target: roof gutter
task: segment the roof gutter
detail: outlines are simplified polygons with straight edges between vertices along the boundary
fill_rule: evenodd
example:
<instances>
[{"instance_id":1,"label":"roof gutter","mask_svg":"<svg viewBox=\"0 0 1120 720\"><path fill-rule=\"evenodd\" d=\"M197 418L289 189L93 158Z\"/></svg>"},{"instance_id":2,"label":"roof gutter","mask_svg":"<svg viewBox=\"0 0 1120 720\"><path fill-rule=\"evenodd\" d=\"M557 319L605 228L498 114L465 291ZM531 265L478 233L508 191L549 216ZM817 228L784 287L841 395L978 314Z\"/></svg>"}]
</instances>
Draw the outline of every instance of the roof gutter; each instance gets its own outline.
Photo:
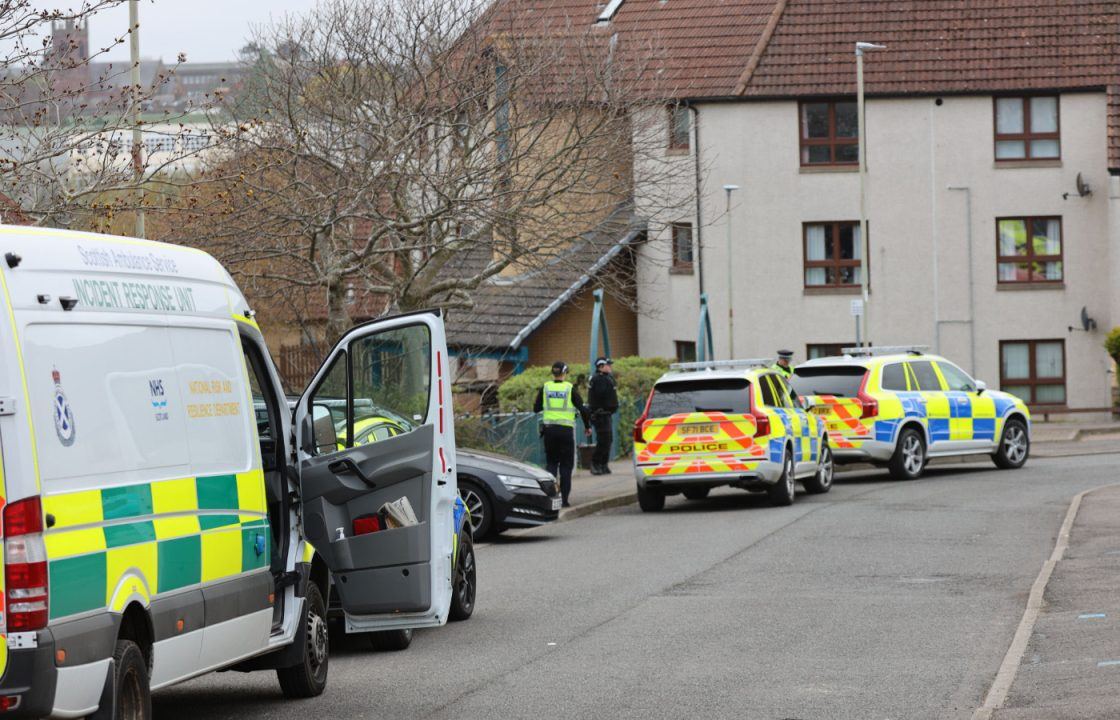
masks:
<instances>
[{"instance_id":1,"label":"roof gutter","mask_svg":"<svg viewBox=\"0 0 1120 720\"><path fill-rule=\"evenodd\" d=\"M582 275L567 289L553 301L514 337L509 346L513 350L519 349L522 343L551 316L565 304L599 272L625 248L629 245L643 232L643 228L634 228L599 259L586 273Z\"/></svg>"}]
</instances>

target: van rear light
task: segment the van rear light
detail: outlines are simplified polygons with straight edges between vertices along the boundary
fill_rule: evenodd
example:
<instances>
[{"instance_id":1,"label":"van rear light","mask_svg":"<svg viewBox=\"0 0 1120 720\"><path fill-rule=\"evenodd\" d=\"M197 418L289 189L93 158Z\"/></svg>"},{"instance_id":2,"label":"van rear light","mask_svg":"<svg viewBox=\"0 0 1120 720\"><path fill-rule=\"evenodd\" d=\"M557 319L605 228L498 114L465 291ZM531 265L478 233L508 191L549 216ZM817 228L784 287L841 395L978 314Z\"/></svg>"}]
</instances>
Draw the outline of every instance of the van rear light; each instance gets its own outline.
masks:
<instances>
[{"instance_id":1,"label":"van rear light","mask_svg":"<svg viewBox=\"0 0 1120 720\"><path fill-rule=\"evenodd\" d=\"M857 398L860 402L862 406L861 418L868 418L877 416L879 411L877 400L866 393L866 385L870 374L868 371L864 376L857 394Z\"/></svg>"},{"instance_id":2,"label":"van rear light","mask_svg":"<svg viewBox=\"0 0 1120 720\"><path fill-rule=\"evenodd\" d=\"M40 496L33 496L7 505L3 510L3 522L7 618L6 629L9 633L42 629L47 626L49 604L47 556L43 536L43 520Z\"/></svg>"}]
</instances>

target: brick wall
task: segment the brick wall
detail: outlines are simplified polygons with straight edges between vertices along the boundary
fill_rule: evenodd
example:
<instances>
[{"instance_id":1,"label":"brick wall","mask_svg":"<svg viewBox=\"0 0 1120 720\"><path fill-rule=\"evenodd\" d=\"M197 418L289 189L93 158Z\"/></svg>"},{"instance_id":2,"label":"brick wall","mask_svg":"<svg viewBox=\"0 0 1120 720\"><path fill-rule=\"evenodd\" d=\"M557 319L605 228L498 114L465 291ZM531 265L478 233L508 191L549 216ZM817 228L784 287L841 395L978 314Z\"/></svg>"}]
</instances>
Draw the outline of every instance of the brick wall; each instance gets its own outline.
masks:
<instances>
[{"instance_id":1,"label":"brick wall","mask_svg":"<svg viewBox=\"0 0 1120 720\"><path fill-rule=\"evenodd\" d=\"M530 366L550 365L558 359L570 364L587 361L594 304L592 293L593 287L582 291L552 316L527 339ZM635 312L610 294L606 294L605 304L612 354L617 357L637 355L637 316Z\"/></svg>"}]
</instances>

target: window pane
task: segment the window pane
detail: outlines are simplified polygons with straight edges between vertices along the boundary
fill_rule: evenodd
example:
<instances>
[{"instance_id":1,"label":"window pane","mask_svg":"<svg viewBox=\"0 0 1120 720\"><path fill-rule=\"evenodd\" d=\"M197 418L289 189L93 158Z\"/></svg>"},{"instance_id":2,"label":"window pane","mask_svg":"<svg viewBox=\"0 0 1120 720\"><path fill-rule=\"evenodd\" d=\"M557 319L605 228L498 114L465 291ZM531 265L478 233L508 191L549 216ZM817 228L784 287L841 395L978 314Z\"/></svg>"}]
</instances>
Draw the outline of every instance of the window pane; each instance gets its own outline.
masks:
<instances>
[{"instance_id":1,"label":"window pane","mask_svg":"<svg viewBox=\"0 0 1120 720\"><path fill-rule=\"evenodd\" d=\"M1036 97L1030 99L1031 107L1031 133L1053 133L1058 131L1058 99L1054 97Z\"/></svg>"},{"instance_id":2,"label":"window pane","mask_svg":"<svg viewBox=\"0 0 1120 720\"><path fill-rule=\"evenodd\" d=\"M353 356L354 416L356 428L359 432L363 420L389 421L409 432L426 422L429 400L429 387L431 363L431 343L427 325L414 325L382 332L357 340L351 345Z\"/></svg>"},{"instance_id":3,"label":"window pane","mask_svg":"<svg viewBox=\"0 0 1120 720\"><path fill-rule=\"evenodd\" d=\"M318 455L333 453L342 448L346 441L347 385L346 358L344 353L335 358L329 371L311 397L311 405L314 443L313 454Z\"/></svg>"},{"instance_id":4,"label":"window pane","mask_svg":"<svg viewBox=\"0 0 1120 720\"><path fill-rule=\"evenodd\" d=\"M896 363L883 368L881 385L884 390L897 391L907 391L904 368L903 363Z\"/></svg>"},{"instance_id":5,"label":"window pane","mask_svg":"<svg viewBox=\"0 0 1120 720\"><path fill-rule=\"evenodd\" d=\"M672 109L670 114L671 126L671 142L673 147L681 148L688 147L690 143L690 129L691 119L690 112L685 106L677 106Z\"/></svg>"},{"instance_id":6,"label":"window pane","mask_svg":"<svg viewBox=\"0 0 1120 720\"><path fill-rule=\"evenodd\" d=\"M1060 157L1060 148L1059 141L1055 140L1035 140L1031 142L1031 152L1032 158L1045 159Z\"/></svg>"},{"instance_id":7,"label":"window pane","mask_svg":"<svg viewBox=\"0 0 1120 720\"><path fill-rule=\"evenodd\" d=\"M852 285L858 283L858 267L841 267L839 271L840 284L847 285Z\"/></svg>"},{"instance_id":8,"label":"window pane","mask_svg":"<svg viewBox=\"0 0 1120 720\"><path fill-rule=\"evenodd\" d=\"M811 261L819 261L827 259L825 248L825 239L826 229L824 225L811 225L806 227L806 260Z\"/></svg>"},{"instance_id":9,"label":"window pane","mask_svg":"<svg viewBox=\"0 0 1120 720\"><path fill-rule=\"evenodd\" d=\"M1042 263L1042 268L1041 273L1044 279L1048 281L1058 281L1062 280L1062 262L1058 261Z\"/></svg>"},{"instance_id":10,"label":"window pane","mask_svg":"<svg viewBox=\"0 0 1120 720\"><path fill-rule=\"evenodd\" d=\"M1041 404L1065 404L1065 385L1035 385L1035 402Z\"/></svg>"},{"instance_id":11,"label":"window pane","mask_svg":"<svg viewBox=\"0 0 1120 720\"><path fill-rule=\"evenodd\" d=\"M857 102L835 102L836 128L836 137L854 138L858 136L858 123Z\"/></svg>"},{"instance_id":12,"label":"window pane","mask_svg":"<svg viewBox=\"0 0 1120 720\"><path fill-rule=\"evenodd\" d=\"M826 271L825 268L819 267L815 268L807 268L805 272L805 282L806 286L814 286L825 285L827 281Z\"/></svg>"},{"instance_id":13,"label":"window pane","mask_svg":"<svg viewBox=\"0 0 1120 720\"><path fill-rule=\"evenodd\" d=\"M762 402L764 405L772 407L779 406L780 404L774 392L772 384L769 382L767 376L760 379L758 386L761 392Z\"/></svg>"},{"instance_id":14,"label":"window pane","mask_svg":"<svg viewBox=\"0 0 1120 720\"><path fill-rule=\"evenodd\" d=\"M1001 347L1002 378L1007 379L1030 379L1029 345L1025 343L1005 343Z\"/></svg>"},{"instance_id":15,"label":"window pane","mask_svg":"<svg viewBox=\"0 0 1120 720\"><path fill-rule=\"evenodd\" d=\"M812 145L804 148L802 153L803 163L809 164L820 163L831 163L831 158L830 147L826 145Z\"/></svg>"},{"instance_id":16,"label":"window pane","mask_svg":"<svg viewBox=\"0 0 1120 720\"><path fill-rule=\"evenodd\" d=\"M1000 141L996 143L996 159L1022 159L1026 157L1026 147L1024 141Z\"/></svg>"},{"instance_id":17,"label":"window pane","mask_svg":"<svg viewBox=\"0 0 1120 720\"><path fill-rule=\"evenodd\" d=\"M1032 402L1030 386L1004 385L1001 389L1006 392L1016 396L1025 402L1029 403Z\"/></svg>"},{"instance_id":18,"label":"window pane","mask_svg":"<svg viewBox=\"0 0 1120 720\"><path fill-rule=\"evenodd\" d=\"M855 253L855 243L853 229L853 225L841 225L839 228L839 258L847 260L853 259L858 257Z\"/></svg>"},{"instance_id":19,"label":"window pane","mask_svg":"<svg viewBox=\"0 0 1120 720\"><path fill-rule=\"evenodd\" d=\"M998 280L1001 282L1012 282L1018 279L1017 273L1019 265L1015 263L999 263L998 268Z\"/></svg>"},{"instance_id":20,"label":"window pane","mask_svg":"<svg viewBox=\"0 0 1120 720\"><path fill-rule=\"evenodd\" d=\"M1033 250L1036 255L1061 255L1060 222L1056 219L1037 219L1032 221Z\"/></svg>"},{"instance_id":21,"label":"window pane","mask_svg":"<svg viewBox=\"0 0 1120 720\"><path fill-rule=\"evenodd\" d=\"M1058 342L1038 342L1035 347L1036 378L1064 378L1063 345Z\"/></svg>"},{"instance_id":22,"label":"window pane","mask_svg":"<svg viewBox=\"0 0 1120 720\"><path fill-rule=\"evenodd\" d=\"M801 107L802 115L802 127L803 137L812 138L829 138L829 120L828 103L803 103Z\"/></svg>"},{"instance_id":23,"label":"window pane","mask_svg":"<svg viewBox=\"0 0 1120 720\"><path fill-rule=\"evenodd\" d=\"M1023 102L1021 98L997 98L996 103L996 128L997 134L1019 134L1024 132Z\"/></svg>"},{"instance_id":24,"label":"window pane","mask_svg":"<svg viewBox=\"0 0 1120 720\"><path fill-rule=\"evenodd\" d=\"M851 225L854 245L853 250L853 259L861 259L863 251L863 244L861 240L861 230L859 224Z\"/></svg>"},{"instance_id":25,"label":"window pane","mask_svg":"<svg viewBox=\"0 0 1120 720\"><path fill-rule=\"evenodd\" d=\"M858 162L858 143L850 143L846 144L841 144L836 146L836 162L841 163L854 163Z\"/></svg>"},{"instance_id":26,"label":"window pane","mask_svg":"<svg viewBox=\"0 0 1120 720\"><path fill-rule=\"evenodd\" d=\"M1027 234L1025 221L1017 219L999 221L999 241L1000 245L999 252L1000 256L1025 256L1027 252Z\"/></svg>"},{"instance_id":27,"label":"window pane","mask_svg":"<svg viewBox=\"0 0 1120 720\"><path fill-rule=\"evenodd\" d=\"M938 365L950 391L966 391L970 392L976 390L975 384L970 377L955 365L941 360Z\"/></svg>"},{"instance_id":28,"label":"window pane","mask_svg":"<svg viewBox=\"0 0 1120 720\"><path fill-rule=\"evenodd\" d=\"M930 361L915 361L910 363L911 368L918 383L920 390L926 392L942 390L941 384L936 374Z\"/></svg>"},{"instance_id":29,"label":"window pane","mask_svg":"<svg viewBox=\"0 0 1120 720\"><path fill-rule=\"evenodd\" d=\"M851 284L861 284L861 268L857 266L851 268Z\"/></svg>"}]
</instances>

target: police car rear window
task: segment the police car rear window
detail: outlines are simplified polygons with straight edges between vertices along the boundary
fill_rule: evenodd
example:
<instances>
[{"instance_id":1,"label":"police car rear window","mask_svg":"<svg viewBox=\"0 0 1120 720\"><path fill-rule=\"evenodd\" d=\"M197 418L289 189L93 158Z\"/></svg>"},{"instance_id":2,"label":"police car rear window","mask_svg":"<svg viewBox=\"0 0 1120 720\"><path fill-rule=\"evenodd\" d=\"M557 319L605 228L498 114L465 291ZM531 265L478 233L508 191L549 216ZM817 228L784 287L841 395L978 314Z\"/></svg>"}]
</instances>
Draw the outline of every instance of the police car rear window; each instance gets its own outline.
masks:
<instances>
[{"instance_id":1,"label":"police car rear window","mask_svg":"<svg viewBox=\"0 0 1120 720\"><path fill-rule=\"evenodd\" d=\"M649 417L665 417L677 414L697 412L720 412L736 414L747 414L750 410L749 382L744 379L703 379L666 382L656 384L649 412Z\"/></svg>"},{"instance_id":2,"label":"police car rear window","mask_svg":"<svg viewBox=\"0 0 1120 720\"><path fill-rule=\"evenodd\" d=\"M804 367L797 368L790 381L797 393L802 396L829 395L841 397L854 397L858 394L866 369L858 366L838 366Z\"/></svg>"}]
</instances>

